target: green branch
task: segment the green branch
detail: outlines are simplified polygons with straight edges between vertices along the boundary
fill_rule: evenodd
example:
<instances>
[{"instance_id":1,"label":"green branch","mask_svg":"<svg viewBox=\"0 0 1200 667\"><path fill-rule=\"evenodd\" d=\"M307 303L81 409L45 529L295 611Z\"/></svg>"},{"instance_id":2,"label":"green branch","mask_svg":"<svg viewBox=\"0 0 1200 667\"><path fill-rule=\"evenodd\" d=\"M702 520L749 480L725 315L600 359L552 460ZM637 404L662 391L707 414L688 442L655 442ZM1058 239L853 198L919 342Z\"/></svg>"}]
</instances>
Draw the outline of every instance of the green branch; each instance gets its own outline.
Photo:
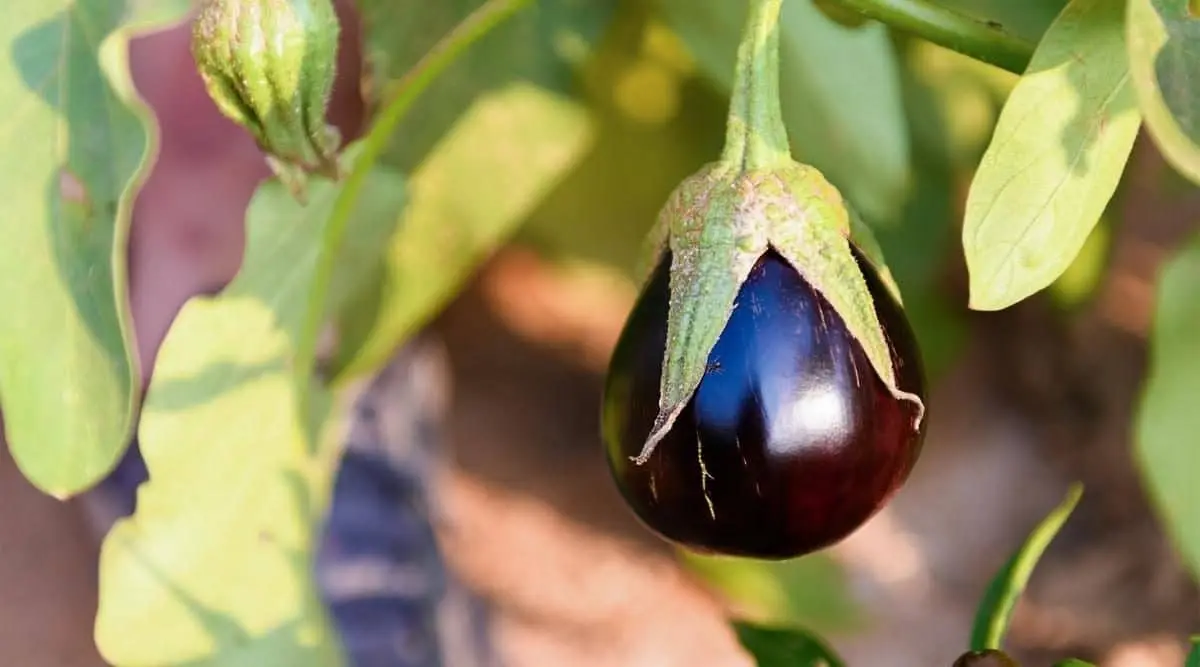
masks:
<instances>
[{"instance_id":1,"label":"green branch","mask_svg":"<svg viewBox=\"0 0 1200 667\"><path fill-rule=\"evenodd\" d=\"M790 151L780 103L779 78L779 16L783 0L751 0L750 12L739 45L730 107L728 116L726 141L722 156L722 162L746 170L764 169L790 161Z\"/></svg>"},{"instance_id":2,"label":"green branch","mask_svg":"<svg viewBox=\"0 0 1200 667\"><path fill-rule=\"evenodd\" d=\"M939 45L1018 74L1024 73L1037 45L1006 31L1000 23L973 18L926 0L835 0L846 7L903 31L911 33Z\"/></svg>"},{"instance_id":3,"label":"green branch","mask_svg":"<svg viewBox=\"0 0 1200 667\"><path fill-rule=\"evenodd\" d=\"M323 236L321 253L318 259L303 330L297 348L295 364L301 387L299 400L302 410L308 410L310 385L308 377L315 365L318 334L327 314L326 307L332 277L347 226L367 177L388 146L388 141L420 94L469 47L509 17L529 5L534 0L489 0L464 19L388 90L387 98L373 124L362 141L362 149L342 185Z\"/></svg>"}]
</instances>

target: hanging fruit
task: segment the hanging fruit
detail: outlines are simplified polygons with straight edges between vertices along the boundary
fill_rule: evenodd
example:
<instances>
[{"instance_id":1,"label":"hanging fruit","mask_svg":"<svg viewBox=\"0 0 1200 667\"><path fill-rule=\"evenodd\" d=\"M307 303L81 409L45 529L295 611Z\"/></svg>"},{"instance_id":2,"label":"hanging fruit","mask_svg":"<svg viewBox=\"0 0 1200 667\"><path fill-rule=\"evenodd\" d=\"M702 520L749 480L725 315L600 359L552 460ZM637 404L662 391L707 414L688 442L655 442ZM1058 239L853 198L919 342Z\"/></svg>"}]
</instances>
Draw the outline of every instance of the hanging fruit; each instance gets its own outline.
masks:
<instances>
[{"instance_id":1,"label":"hanging fruit","mask_svg":"<svg viewBox=\"0 0 1200 667\"><path fill-rule=\"evenodd\" d=\"M791 558L824 548L846 537L874 515L906 480L920 452L925 432L925 386L919 351L894 284L871 256L874 242L862 236L839 192L815 169L792 160L780 111L778 18L782 0L753 0L739 52L723 155L678 186L662 210L656 229L657 266L633 309L613 355L604 392L602 426L608 462L621 493L642 521L660 535L699 551L772 559Z\"/></svg>"}]
</instances>

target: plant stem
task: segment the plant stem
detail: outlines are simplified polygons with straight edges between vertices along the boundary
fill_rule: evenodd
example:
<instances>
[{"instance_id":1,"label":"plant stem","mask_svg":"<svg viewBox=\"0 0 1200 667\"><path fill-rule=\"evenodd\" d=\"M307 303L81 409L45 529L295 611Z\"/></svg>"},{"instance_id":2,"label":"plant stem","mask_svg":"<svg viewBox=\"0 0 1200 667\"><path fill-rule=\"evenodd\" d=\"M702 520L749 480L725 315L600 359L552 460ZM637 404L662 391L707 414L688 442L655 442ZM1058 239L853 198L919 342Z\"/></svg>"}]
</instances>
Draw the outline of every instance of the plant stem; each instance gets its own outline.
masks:
<instances>
[{"instance_id":1,"label":"plant stem","mask_svg":"<svg viewBox=\"0 0 1200 667\"><path fill-rule=\"evenodd\" d=\"M342 183L323 235L321 252L318 258L302 332L296 346L296 370L300 395L298 401L304 414L310 409L310 376L315 366L318 334L327 314L328 292L348 222L354 211L367 176L388 146L388 140L420 94L470 46L516 12L531 4L532 0L489 0L464 19L429 51L392 87L374 122L362 140L362 149Z\"/></svg>"},{"instance_id":2,"label":"plant stem","mask_svg":"<svg viewBox=\"0 0 1200 667\"><path fill-rule=\"evenodd\" d=\"M1037 45L1006 31L1000 23L973 18L926 0L836 0L842 4L870 18L878 20L900 30L912 33L934 43L1018 74L1024 73Z\"/></svg>"},{"instance_id":3,"label":"plant stem","mask_svg":"<svg viewBox=\"0 0 1200 667\"><path fill-rule=\"evenodd\" d=\"M780 102L779 77L779 16L783 0L751 0L750 10L738 51L731 102L728 116L726 141L721 160L727 164L736 165L742 170L759 170L785 163L791 159Z\"/></svg>"}]
</instances>

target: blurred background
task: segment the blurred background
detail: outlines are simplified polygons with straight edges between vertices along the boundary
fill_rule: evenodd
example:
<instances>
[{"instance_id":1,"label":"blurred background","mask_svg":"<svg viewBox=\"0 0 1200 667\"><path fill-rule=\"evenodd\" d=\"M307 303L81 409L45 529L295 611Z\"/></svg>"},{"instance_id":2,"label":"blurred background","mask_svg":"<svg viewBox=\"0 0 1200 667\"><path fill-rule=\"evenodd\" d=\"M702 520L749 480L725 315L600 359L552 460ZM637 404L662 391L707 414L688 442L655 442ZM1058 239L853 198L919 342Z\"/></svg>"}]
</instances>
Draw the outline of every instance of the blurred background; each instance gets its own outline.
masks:
<instances>
[{"instance_id":1,"label":"blurred background","mask_svg":"<svg viewBox=\"0 0 1200 667\"><path fill-rule=\"evenodd\" d=\"M933 390L926 449L909 482L889 507L851 538L822 554L778 565L698 557L675 551L636 523L609 479L599 438L599 393L609 354L640 285L645 235L673 186L719 152L724 133L725 98L719 77L707 75L695 32L686 42L667 4L625 0L612 3L562 2L570 16L601 15L591 31L550 33L542 46L558 55L570 74L558 83L517 56L521 76L587 110L589 141L567 168L527 202L512 206L511 230L478 247L480 263L423 329L418 346L428 370L412 391L438 395L437 464L429 469L433 522L448 570L478 597L491 616L487 633L502 664L517 666L646 667L750 665L724 621L729 613L819 631L854 665L948 666L965 648L974 609L988 581L1034 524L1079 480L1088 487L1082 503L1041 564L1015 616L1012 652L1031 666L1073 655L1105 667L1180 666L1187 634L1200 628L1200 596L1149 508L1131 454L1131 420L1146 369L1146 344L1158 267L1192 232L1200 212L1200 191L1168 168L1150 141L1140 137L1118 195L1073 267L1053 287L1004 312L969 313L959 227L967 186L1015 76L918 40L891 34L908 153L900 186L849 194L868 210L922 343ZM266 175L245 143L185 82L167 84L191 63L182 56L143 66L139 85L164 116L164 160L139 204L134 244L146 243L141 271L152 278L183 270L140 316L159 337L182 298L222 285L236 270L242 242L237 225L252 184ZM47 516L7 530L41 537L0 552L1 628L33 615L18 602L53 598L55 623L38 627L39 639L89 634L94 582L85 575L95 551L72 512L12 481L4 515ZM482 64L532 24L555 25L557 9L548 8L492 37L435 87L397 138L394 165L419 169L476 98ZM426 13L388 38L417 55L454 21L458 0L413 11ZM490 177L445 158L438 165L452 184L440 201L504 208L470 183ZM471 163L505 167L512 137L494 135L472 143ZM2 664L91 664L66 648L60 662L30 660L17 643ZM351 100L342 112L351 137L364 109ZM158 39L163 53L181 54L179 35ZM379 71L379 44L368 39L367 64ZM820 102L794 94L784 107L802 109ZM1048 2L1045 16L1027 17L1033 31L1062 4ZM406 410L400 402L377 401L380 412ZM225 212L188 217L203 204ZM406 59L392 54L390 65L403 72Z\"/></svg>"}]
</instances>

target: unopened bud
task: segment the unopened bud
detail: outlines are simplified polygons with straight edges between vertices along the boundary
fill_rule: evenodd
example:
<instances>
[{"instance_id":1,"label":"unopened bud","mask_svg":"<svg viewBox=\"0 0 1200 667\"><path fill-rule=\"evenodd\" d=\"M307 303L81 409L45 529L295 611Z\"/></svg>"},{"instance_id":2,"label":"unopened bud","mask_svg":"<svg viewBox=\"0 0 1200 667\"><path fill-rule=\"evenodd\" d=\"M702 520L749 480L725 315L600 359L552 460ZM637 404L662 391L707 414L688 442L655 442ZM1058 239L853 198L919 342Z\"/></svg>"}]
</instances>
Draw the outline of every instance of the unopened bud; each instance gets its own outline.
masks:
<instances>
[{"instance_id":1,"label":"unopened bud","mask_svg":"<svg viewBox=\"0 0 1200 667\"><path fill-rule=\"evenodd\" d=\"M194 25L192 47L194 57L209 94L222 112L252 134L277 175L297 196L303 193L306 173L317 173L334 179L338 176L336 152L341 139L337 130L326 123L326 111L335 76L339 24L331 0L204 0Z\"/></svg>"}]
</instances>

